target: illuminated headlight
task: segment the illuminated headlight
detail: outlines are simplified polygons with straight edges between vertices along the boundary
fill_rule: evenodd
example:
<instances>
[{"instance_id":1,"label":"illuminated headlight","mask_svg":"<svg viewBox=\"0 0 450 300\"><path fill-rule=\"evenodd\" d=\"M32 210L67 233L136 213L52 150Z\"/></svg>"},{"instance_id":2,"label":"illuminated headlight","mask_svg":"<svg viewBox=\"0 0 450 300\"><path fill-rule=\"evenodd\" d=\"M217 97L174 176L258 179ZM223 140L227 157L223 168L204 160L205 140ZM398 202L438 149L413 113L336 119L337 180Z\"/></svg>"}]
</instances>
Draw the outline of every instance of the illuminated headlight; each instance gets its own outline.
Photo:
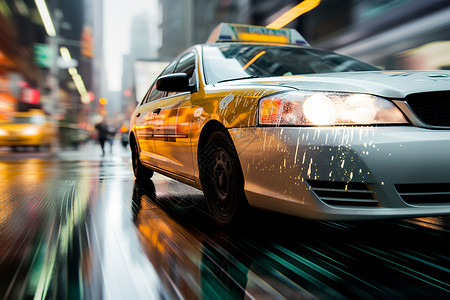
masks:
<instances>
[{"instance_id":1,"label":"illuminated headlight","mask_svg":"<svg viewBox=\"0 0 450 300\"><path fill-rule=\"evenodd\" d=\"M285 92L262 98L259 103L259 108L258 112L260 125L363 125L386 124L404 124L409 123L397 107L391 102L387 100L376 96L365 94L340 93L320 92Z\"/></svg>"},{"instance_id":2,"label":"illuminated headlight","mask_svg":"<svg viewBox=\"0 0 450 300\"><path fill-rule=\"evenodd\" d=\"M33 127L31 127L23 129L22 133L24 134L22 135L35 135L39 134L39 130Z\"/></svg>"},{"instance_id":3,"label":"illuminated headlight","mask_svg":"<svg viewBox=\"0 0 450 300\"><path fill-rule=\"evenodd\" d=\"M0 128L0 136L4 136L8 135L8 132L4 129Z\"/></svg>"}]
</instances>

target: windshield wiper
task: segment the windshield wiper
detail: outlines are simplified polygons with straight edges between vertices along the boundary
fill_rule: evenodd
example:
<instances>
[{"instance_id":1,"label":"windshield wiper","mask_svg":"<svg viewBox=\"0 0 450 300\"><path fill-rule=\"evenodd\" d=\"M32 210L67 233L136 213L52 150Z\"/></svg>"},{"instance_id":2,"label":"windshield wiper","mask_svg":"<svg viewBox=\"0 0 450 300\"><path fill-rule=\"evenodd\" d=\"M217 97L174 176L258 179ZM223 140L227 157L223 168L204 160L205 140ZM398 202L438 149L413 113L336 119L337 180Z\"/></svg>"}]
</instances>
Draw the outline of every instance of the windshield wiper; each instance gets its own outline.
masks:
<instances>
[{"instance_id":1,"label":"windshield wiper","mask_svg":"<svg viewBox=\"0 0 450 300\"><path fill-rule=\"evenodd\" d=\"M259 78L262 76L251 75L253 76L248 76L235 78L227 79L218 81L217 83L225 82L230 81L239 80L248 79L255 78Z\"/></svg>"}]
</instances>

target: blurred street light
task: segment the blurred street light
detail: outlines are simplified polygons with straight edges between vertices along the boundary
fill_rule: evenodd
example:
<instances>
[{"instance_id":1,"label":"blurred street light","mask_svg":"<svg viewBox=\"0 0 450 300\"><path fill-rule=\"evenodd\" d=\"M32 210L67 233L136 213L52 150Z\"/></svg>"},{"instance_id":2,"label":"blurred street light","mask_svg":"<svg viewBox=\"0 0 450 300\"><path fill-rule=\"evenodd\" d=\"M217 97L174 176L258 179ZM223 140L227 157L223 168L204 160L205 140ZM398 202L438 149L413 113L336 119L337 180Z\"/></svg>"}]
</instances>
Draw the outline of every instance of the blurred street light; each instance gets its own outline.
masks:
<instances>
[{"instance_id":1,"label":"blurred street light","mask_svg":"<svg viewBox=\"0 0 450 300\"><path fill-rule=\"evenodd\" d=\"M66 62L70 62L72 58L71 57L69 50L65 47L60 47L60 53L63 58Z\"/></svg>"},{"instance_id":2,"label":"blurred street light","mask_svg":"<svg viewBox=\"0 0 450 300\"><path fill-rule=\"evenodd\" d=\"M99 102L101 105L106 105L108 102L106 98L101 98L100 97Z\"/></svg>"},{"instance_id":3,"label":"blurred street light","mask_svg":"<svg viewBox=\"0 0 450 300\"><path fill-rule=\"evenodd\" d=\"M50 37L55 37L56 35L56 31L54 26L46 4L45 0L35 0L35 2L42 20L44 24L45 29L47 33Z\"/></svg>"}]
</instances>

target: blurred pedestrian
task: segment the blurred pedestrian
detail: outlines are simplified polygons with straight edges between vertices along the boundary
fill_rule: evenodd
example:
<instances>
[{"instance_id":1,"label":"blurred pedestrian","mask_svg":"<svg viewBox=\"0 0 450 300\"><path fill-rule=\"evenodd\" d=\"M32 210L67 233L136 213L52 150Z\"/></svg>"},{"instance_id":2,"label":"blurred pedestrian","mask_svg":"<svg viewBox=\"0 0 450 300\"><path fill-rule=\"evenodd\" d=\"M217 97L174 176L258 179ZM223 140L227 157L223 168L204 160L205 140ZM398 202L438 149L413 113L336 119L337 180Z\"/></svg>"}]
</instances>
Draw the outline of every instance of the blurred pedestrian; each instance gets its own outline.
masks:
<instances>
[{"instance_id":1,"label":"blurred pedestrian","mask_svg":"<svg viewBox=\"0 0 450 300\"><path fill-rule=\"evenodd\" d=\"M120 130L121 134L121 138L122 146L126 150L129 142L129 139L128 134L129 136L129 131L127 127L123 126L122 126Z\"/></svg>"},{"instance_id":2,"label":"blurred pedestrian","mask_svg":"<svg viewBox=\"0 0 450 300\"><path fill-rule=\"evenodd\" d=\"M98 140L101 147L102 152L102 156L106 155L105 154L105 144L108 139L110 139L110 129L107 123L105 117L100 123L96 124L96 126L95 127L98 133ZM112 151L112 141L111 143L111 153Z\"/></svg>"},{"instance_id":3,"label":"blurred pedestrian","mask_svg":"<svg viewBox=\"0 0 450 300\"><path fill-rule=\"evenodd\" d=\"M112 154L113 147L114 141L117 131L116 127L115 127L111 125L107 125L107 140L110 145L110 153Z\"/></svg>"}]
</instances>

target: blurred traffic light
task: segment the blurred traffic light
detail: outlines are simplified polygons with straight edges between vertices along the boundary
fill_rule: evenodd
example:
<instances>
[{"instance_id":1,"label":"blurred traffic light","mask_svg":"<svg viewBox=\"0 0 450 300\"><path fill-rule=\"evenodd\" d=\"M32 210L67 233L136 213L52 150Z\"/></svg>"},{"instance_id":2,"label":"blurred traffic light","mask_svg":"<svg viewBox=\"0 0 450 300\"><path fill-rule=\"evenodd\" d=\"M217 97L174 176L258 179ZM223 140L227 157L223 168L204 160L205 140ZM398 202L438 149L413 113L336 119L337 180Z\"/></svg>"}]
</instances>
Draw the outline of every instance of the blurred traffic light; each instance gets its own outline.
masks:
<instances>
[{"instance_id":1,"label":"blurred traffic light","mask_svg":"<svg viewBox=\"0 0 450 300\"><path fill-rule=\"evenodd\" d=\"M99 104L104 106L104 104L105 106L108 102L106 98L100 98L99 100Z\"/></svg>"},{"instance_id":2,"label":"blurred traffic light","mask_svg":"<svg viewBox=\"0 0 450 300\"><path fill-rule=\"evenodd\" d=\"M93 47L93 43L92 28L88 26L84 26L83 31L81 35L81 54L85 56L91 58L94 56Z\"/></svg>"}]
</instances>

